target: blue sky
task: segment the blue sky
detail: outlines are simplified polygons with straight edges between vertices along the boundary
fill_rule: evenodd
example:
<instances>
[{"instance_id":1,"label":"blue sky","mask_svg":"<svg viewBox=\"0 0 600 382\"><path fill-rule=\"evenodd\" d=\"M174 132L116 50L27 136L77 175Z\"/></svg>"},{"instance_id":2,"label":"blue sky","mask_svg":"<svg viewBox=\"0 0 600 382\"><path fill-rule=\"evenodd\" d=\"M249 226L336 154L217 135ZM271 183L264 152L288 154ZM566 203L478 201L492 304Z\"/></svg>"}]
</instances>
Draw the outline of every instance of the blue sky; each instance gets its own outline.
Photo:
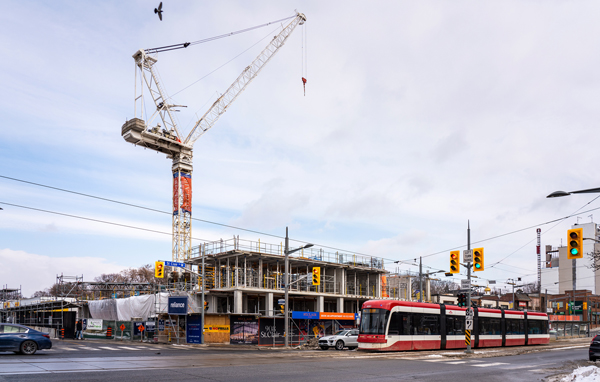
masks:
<instances>
[{"instance_id":1,"label":"blue sky","mask_svg":"<svg viewBox=\"0 0 600 382\"><path fill-rule=\"evenodd\" d=\"M193 210L197 218L283 236L287 225L295 239L396 260L408 260L423 256L426 267L447 269L447 250L465 245L467 220L471 221L473 242L567 216L594 199L593 195L547 200L549 192L597 187L596 143L600 75L598 4L594 2L531 1L527 2L280 1L164 2L164 20L160 23L149 2L7 1L0 16L0 82L2 86L0 156L0 175L168 211L171 204L171 163L165 156L127 144L119 134L124 121L134 116L134 53L139 49L198 40L291 16L295 8L307 15L306 30L299 28L219 122L194 145ZM0 263L0 285L22 286L25 296L51 285L57 274L82 275L87 281L100 274L170 258L171 237L0 204ZM159 56L157 67L167 91L173 95L246 50L242 55L173 98L188 107L178 117L182 130L189 131L190 125L257 55L276 28L266 28ZM171 231L169 216L12 181L0 177L0 202L14 204L166 232ZM501 284L509 278L536 279L535 228L485 242L486 264L502 263L479 274ZM274 242L278 239L194 221L193 236L210 241L237 235L244 239ZM576 216L556 225L542 225L542 245L559 245ZM308 66L306 96L302 93L302 38L306 31ZM599 211L579 215L579 222L589 222ZM582 210L600 208L596 200Z\"/></svg>"}]
</instances>

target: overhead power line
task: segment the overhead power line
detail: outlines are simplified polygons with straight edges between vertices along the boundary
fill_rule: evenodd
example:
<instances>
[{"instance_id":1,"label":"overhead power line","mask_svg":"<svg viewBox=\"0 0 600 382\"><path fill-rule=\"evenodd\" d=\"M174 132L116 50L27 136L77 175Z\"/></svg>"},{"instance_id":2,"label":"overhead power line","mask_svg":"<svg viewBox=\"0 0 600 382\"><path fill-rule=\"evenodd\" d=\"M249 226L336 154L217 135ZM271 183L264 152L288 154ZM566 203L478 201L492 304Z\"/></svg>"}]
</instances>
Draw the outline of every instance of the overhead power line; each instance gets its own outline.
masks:
<instances>
[{"instance_id":1,"label":"overhead power line","mask_svg":"<svg viewBox=\"0 0 600 382\"><path fill-rule=\"evenodd\" d=\"M0 175L1 178L32 185L100 200L163 214L171 215L173 213L152 208L98 196L47 185L2 175ZM534 228L561 221L579 214L590 212L600 209L600 207L575 213L559 218L513 231L477 241L470 244L476 244L485 242ZM285 239L285 237L268 233L211 221L197 218L191 218L193 220L205 223L266 236L281 239ZM320 244L312 242L311 243L322 248L360 255L367 256L374 256L363 253ZM420 257L425 258L447 253L450 251L465 248L466 244L456 247L422 256ZM387 261L403 263L413 265L414 257L402 260L398 260L377 256ZM15 206L44 212L55 213L44 210L23 206L15 205ZM307 244L310 242L291 238L288 240L303 244ZM436 269L439 267L433 267L423 264L423 267L429 269ZM211 241L197 238L193 238L194 240ZM72 216L68 214L57 213L66 216ZM73 215L72 217L79 218L83 218ZM172 234L158 231L159 233ZM132 227L140 230L140 227ZM90 218L84 218L90 220L95 220ZM10 203L1 203L11 205ZM586 204L587 205L594 200Z\"/></svg>"}]
</instances>

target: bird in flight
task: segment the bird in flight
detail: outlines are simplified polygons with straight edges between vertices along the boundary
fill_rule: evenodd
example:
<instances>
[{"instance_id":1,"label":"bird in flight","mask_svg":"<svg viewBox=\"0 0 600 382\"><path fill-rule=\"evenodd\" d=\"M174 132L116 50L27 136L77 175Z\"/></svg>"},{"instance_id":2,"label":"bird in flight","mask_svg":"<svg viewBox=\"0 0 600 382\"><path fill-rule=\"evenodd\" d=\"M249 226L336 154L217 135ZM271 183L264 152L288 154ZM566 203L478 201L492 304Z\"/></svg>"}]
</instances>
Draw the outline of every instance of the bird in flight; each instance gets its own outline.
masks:
<instances>
[{"instance_id":1,"label":"bird in flight","mask_svg":"<svg viewBox=\"0 0 600 382\"><path fill-rule=\"evenodd\" d=\"M155 15L156 14L158 14L160 20L162 21L162 3L161 1L157 9L156 7L154 10Z\"/></svg>"}]
</instances>

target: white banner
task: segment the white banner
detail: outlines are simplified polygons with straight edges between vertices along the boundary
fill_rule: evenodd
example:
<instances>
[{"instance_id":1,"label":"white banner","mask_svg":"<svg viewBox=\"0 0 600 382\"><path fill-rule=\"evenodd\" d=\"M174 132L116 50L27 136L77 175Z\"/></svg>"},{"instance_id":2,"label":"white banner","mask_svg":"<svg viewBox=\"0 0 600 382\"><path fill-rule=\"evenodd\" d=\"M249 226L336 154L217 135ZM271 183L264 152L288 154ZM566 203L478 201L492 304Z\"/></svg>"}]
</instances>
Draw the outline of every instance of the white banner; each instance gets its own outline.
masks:
<instances>
[{"instance_id":1,"label":"white banner","mask_svg":"<svg viewBox=\"0 0 600 382\"><path fill-rule=\"evenodd\" d=\"M87 322L87 329L85 330L102 330L103 322L103 320L101 319L88 319Z\"/></svg>"}]
</instances>

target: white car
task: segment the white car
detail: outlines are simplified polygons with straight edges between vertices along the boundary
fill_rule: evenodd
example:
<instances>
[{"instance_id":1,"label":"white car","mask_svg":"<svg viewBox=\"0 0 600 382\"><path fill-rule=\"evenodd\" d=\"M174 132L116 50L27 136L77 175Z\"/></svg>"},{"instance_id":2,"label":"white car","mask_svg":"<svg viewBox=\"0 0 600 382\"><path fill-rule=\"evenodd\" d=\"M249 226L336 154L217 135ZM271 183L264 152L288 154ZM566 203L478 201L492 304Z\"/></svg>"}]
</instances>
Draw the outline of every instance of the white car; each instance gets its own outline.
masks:
<instances>
[{"instance_id":1,"label":"white car","mask_svg":"<svg viewBox=\"0 0 600 382\"><path fill-rule=\"evenodd\" d=\"M358 341L359 330L355 329L350 330L341 330L331 336L325 336L319 339L319 347L323 350L327 350L331 347L334 347L338 350L342 350L346 347L351 350L358 347Z\"/></svg>"}]
</instances>

